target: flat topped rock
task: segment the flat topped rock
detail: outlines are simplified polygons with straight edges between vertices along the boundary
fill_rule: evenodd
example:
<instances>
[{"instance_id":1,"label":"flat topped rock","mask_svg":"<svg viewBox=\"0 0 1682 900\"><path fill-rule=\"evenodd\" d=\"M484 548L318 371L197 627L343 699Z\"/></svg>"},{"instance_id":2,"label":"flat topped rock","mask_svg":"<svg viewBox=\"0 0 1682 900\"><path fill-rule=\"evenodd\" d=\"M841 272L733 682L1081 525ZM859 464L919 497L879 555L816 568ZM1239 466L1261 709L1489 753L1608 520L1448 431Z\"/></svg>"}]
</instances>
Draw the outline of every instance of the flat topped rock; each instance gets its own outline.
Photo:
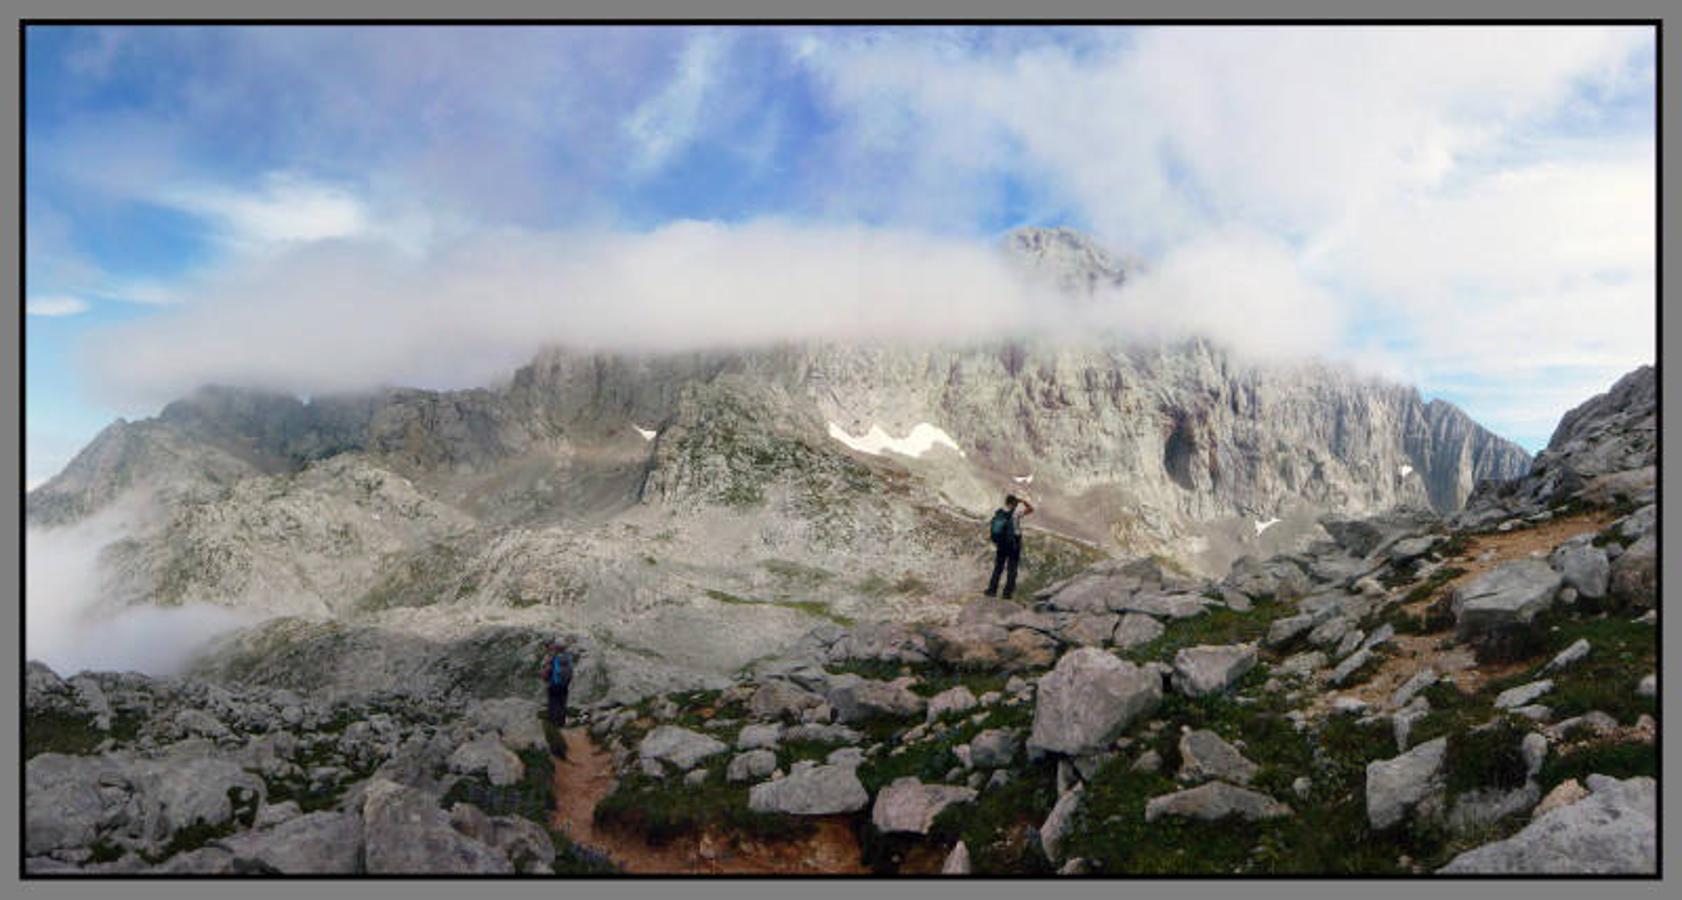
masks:
<instances>
[{"instance_id":1,"label":"flat topped rock","mask_svg":"<svg viewBox=\"0 0 1682 900\"><path fill-rule=\"evenodd\" d=\"M1037 689L1032 732L1028 742L1031 748L1071 755L1083 755L1106 749L1133 719L1154 709L1161 699L1161 678L1098 648L1082 648L1066 653L1053 670L1041 679Z\"/></svg>"},{"instance_id":2,"label":"flat topped rock","mask_svg":"<svg viewBox=\"0 0 1682 900\"><path fill-rule=\"evenodd\" d=\"M870 804L870 796L856 775L857 767L849 765L815 766L794 772L782 779L753 785L749 794L749 806L753 811L801 815L824 815L855 812Z\"/></svg>"},{"instance_id":3,"label":"flat topped rock","mask_svg":"<svg viewBox=\"0 0 1682 900\"><path fill-rule=\"evenodd\" d=\"M878 793L872 812L872 824L882 833L904 833L927 834L935 818L948 807L954 804L973 801L978 791L965 787L924 784L913 775L897 779Z\"/></svg>"},{"instance_id":4,"label":"flat topped rock","mask_svg":"<svg viewBox=\"0 0 1682 900\"><path fill-rule=\"evenodd\" d=\"M1185 790L1152 798L1146 803L1145 820L1150 823L1167 815L1213 822L1233 815L1251 822L1291 815L1293 811L1287 806L1264 793L1216 781Z\"/></svg>"},{"instance_id":5,"label":"flat topped rock","mask_svg":"<svg viewBox=\"0 0 1682 900\"><path fill-rule=\"evenodd\" d=\"M1503 564L1458 587L1453 593L1453 606L1457 620L1457 632L1462 638L1512 625L1527 623L1551 604L1562 583L1562 577L1545 561L1534 559L1520 559Z\"/></svg>"},{"instance_id":6,"label":"flat topped rock","mask_svg":"<svg viewBox=\"0 0 1682 900\"><path fill-rule=\"evenodd\" d=\"M1247 786L1259 770L1258 764L1245 758L1239 750L1211 730L1200 729L1184 733L1179 743L1182 764L1178 777L1183 781L1199 781L1216 779Z\"/></svg>"},{"instance_id":7,"label":"flat topped rock","mask_svg":"<svg viewBox=\"0 0 1682 900\"><path fill-rule=\"evenodd\" d=\"M639 743L638 752L643 759L660 760L671 764L683 771L693 768L702 760L727 751L729 746L714 738L678 726L666 725L654 729Z\"/></svg>"},{"instance_id":8,"label":"flat topped rock","mask_svg":"<svg viewBox=\"0 0 1682 900\"><path fill-rule=\"evenodd\" d=\"M1173 662L1173 683L1177 690L1188 696L1206 696L1227 690L1254 667L1257 661L1257 650L1254 644L1206 645L1184 648L1176 652Z\"/></svg>"}]
</instances>

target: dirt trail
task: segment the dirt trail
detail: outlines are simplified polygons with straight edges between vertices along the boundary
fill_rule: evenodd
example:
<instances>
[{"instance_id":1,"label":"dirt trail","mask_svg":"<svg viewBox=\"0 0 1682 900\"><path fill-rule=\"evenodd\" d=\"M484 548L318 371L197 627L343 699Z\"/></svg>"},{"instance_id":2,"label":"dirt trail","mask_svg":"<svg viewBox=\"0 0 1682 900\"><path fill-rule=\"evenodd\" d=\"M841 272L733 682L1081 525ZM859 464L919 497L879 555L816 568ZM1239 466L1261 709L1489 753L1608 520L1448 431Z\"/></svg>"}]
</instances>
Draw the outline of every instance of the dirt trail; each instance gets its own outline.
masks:
<instances>
[{"instance_id":1,"label":"dirt trail","mask_svg":"<svg viewBox=\"0 0 1682 900\"><path fill-rule=\"evenodd\" d=\"M553 826L578 844L603 852L626 873L639 874L773 875L778 874L869 874L860 862L862 853L848 821L843 817L827 817L814 820L815 831L800 840L771 842L745 838L709 830L697 835L687 835L660 846L650 845L639 836L616 829L598 827L594 820L595 806L614 789L616 782L610 754L599 748L581 727L564 730L568 759L556 760L553 786L556 808L552 818Z\"/></svg>"},{"instance_id":2,"label":"dirt trail","mask_svg":"<svg viewBox=\"0 0 1682 900\"><path fill-rule=\"evenodd\" d=\"M1460 690L1473 693L1486 683L1529 667L1531 660L1502 664L1478 664L1470 647L1454 643L1452 630L1422 635L1398 635L1391 640L1396 652L1385 661L1368 681L1347 689L1326 692L1311 707L1312 714L1325 715L1337 697L1355 697L1377 708L1385 708L1392 693L1423 667L1430 666L1441 675L1452 675ZM1538 551L1546 553L1574 535L1599 532L1618 517L1607 511L1595 511L1548 521L1528 528L1471 536L1465 552L1445 562L1464 573L1446 582L1428 598L1400 607L1414 614L1421 613L1435 598L1449 594L1455 587L1506 562L1527 557Z\"/></svg>"}]
</instances>

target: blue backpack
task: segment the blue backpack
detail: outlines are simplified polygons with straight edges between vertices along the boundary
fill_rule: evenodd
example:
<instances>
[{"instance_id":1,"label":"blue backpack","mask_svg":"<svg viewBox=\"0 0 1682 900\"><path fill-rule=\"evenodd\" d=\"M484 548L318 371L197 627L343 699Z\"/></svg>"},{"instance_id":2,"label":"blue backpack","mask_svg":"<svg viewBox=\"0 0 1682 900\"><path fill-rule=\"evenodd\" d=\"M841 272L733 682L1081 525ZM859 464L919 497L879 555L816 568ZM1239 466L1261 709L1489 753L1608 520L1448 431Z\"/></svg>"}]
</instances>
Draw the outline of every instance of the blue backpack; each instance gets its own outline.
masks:
<instances>
[{"instance_id":1,"label":"blue backpack","mask_svg":"<svg viewBox=\"0 0 1682 900\"><path fill-rule=\"evenodd\" d=\"M1003 545L1014 537L1013 522L1013 514L1008 510L1001 508L994 513L990 523L990 539L996 545Z\"/></svg>"},{"instance_id":2,"label":"blue backpack","mask_svg":"<svg viewBox=\"0 0 1682 900\"><path fill-rule=\"evenodd\" d=\"M565 687L569 685L573 672L573 659L570 652L564 651L554 655L551 659L548 682L551 687Z\"/></svg>"}]
</instances>

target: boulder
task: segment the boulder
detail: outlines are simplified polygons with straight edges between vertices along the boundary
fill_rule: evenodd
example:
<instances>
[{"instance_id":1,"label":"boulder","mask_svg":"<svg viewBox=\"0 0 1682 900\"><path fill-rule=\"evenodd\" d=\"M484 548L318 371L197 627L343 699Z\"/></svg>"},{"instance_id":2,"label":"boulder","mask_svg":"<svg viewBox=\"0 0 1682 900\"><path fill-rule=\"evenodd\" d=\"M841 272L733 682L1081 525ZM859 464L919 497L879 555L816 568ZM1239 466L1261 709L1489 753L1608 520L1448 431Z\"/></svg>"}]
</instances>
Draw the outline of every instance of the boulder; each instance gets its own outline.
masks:
<instances>
[{"instance_id":1,"label":"boulder","mask_svg":"<svg viewBox=\"0 0 1682 900\"><path fill-rule=\"evenodd\" d=\"M1397 708L1405 707L1421 692L1436 683L1438 676L1434 669L1428 666L1414 674L1393 693L1390 699L1391 706Z\"/></svg>"},{"instance_id":2,"label":"boulder","mask_svg":"<svg viewBox=\"0 0 1682 900\"><path fill-rule=\"evenodd\" d=\"M926 663L929 659L925 639L904 625L892 622L866 622L857 624L842 634L826 651L828 661L837 663L852 661L877 661L912 664Z\"/></svg>"},{"instance_id":3,"label":"boulder","mask_svg":"<svg viewBox=\"0 0 1682 900\"><path fill-rule=\"evenodd\" d=\"M1270 648L1281 647L1299 636L1311 631L1317 625L1314 616L1307 614L1300 614L1274 620L1270 625L1263 643Z\"/></svg>"},{"instance_id":4,"label":"boulder","mask_svg":"<svg viewBox=\"0 0 1682 900\"><path fill-rule=\"evenodd\" d=\"M972 870L970 856L966 844L960 839L945 858L940 874L949 875L970 875Z\"/></svg>"},{"instance_id":5,"label":"boulder","mask_svg":"<svg viewBox=\"0 0 1682 900\"><path fill-rule=\"evenodd\" d=\"M1533 808L1541 798L1539 787L1534 781L1528 781L1523 785L1514 789L1486 788L1472 791L1456 797L1448 812L1447 823L1452 830L1463 833L1486 827L1508 817L1523 813Z\"/></svg>"},{"instance_id":6,"label":"boulder","mask_svg":"<svg viewBox=\"0 0 1682 900\"><path fill-rule=\"evenodd\" d=\"M1141 646L1157 639L1165 632L1165 627L1156 618L1140 613L1128 613L1122 616L1113 633L1112 640L1117 649L1128 650Z\"/></svg>"},{"instance_id":7,"label":"boulder","mask_svg":"<svg viewBox=\"0 0 1682 900\"><path fill-rule=\"evenodd\" d=\"M490 846L461 834L452 827L450 816L436 805L431 797L414 789L382 779L376 779L369 783L363 796L362 815L365 872L372 875L405 874L470 875L485 874L511 874L515 870L506 857Z\"/></svg>"},{"instance_id":8,"label":"boulder","mask_svg":"<svg viewBox=\"0 0 1682 900\"><path fill-rule=\"evenodd\" d=\"M759 688L749 702L749 708L755 718L766 720L787 720L797 722L801 721L802 713L807 709L822 705L825 697L783 681L770 681Z\"/></svg>"},{"instance_id":9,"label":"boulder","mask_svg":"<svg viewBox=\"0 0 1682 900\"><path fill-rule=\"evenodd\" d=\"M1579 639L1560 652L1543 667L1543 673L1558 671L1579 661L1587 656L1592 648L1587 639Z\"/></svg>"},{"instance_id":10,"label":"boulder","mask_svg":"<svg viewBox=\"0 0 1682 900\"><path fill-rule=\"evenodd\" d=\"M1252 669L1257 662L1257 650L1254 644L1219 645L1203 645L1182 649L1176 652L1173 662L1173 683L1176 689L1187 696L1205 696L1225 691Z\"/></svg>"},{"instance_id":11,"label":"boulder","mask_svg":"<svg viewBox=\"0 0 1682 900\"><path fill-rule=\"evenodd\" d=\"M507 749L495 733L485 733L472 741L461 745L449 756L448 765L450 772L470 775L483 774L494 786L505 786L515 784L524 776L524 766L519 757Z\"/></svg>"},{"instance_id":12,"label":"boulder","mask_svg":"<svg viewBox=\"0 0 1682 900\"><path fill-rule=\"evenodd\" d=\"M249 830L217 841L215 845L231 854L233 865L257 871L285 874L351 875L359 873L363 851L363 826L356 815L339 812L314 812L289 819L271 828Z\"/></svg>"},{"instance_id":13,"label":"boulder","mask_svg":"<svg viewBox=\"0 0 1682 900\"><path fill-rule=\"evenodd\" d=\"M782 726L774 724L750 724L742 728L736 739L736 748L742 750L767 749L776 749L783 731Z\"/></svg>"},{"instance_id":14,"label":"boulder","mask_svg":"<svg viewBox=\"0 0 1682 900\"><path fill-rule=\"evenodd\" d=\"M1072 819L1084 796L1084 787L1077 786L1061 795L1039 830L1040 843L1046 857L1055 864L1062 860L1062 841L1066 835Z\"/></svg>"},{"instance_id":15,"label":"boulder","mask_svg":"<svg viewBox=\"0 0 1682 900\"><path fill-rule=\"evenodd\" d=\"M755 785L750 789L749 806L753 811L797 815L825 815L856 812L869 804L870 796L858 778L855 766L828 765L816 766L793 772L785 778Z\"/></svg>"},{"instance_id":16,"label":"boulder","mask_svg":"<svg viewBox=\"0 0 1682 900\"><path fill-rule=\"evenodd\" d=\"M1138 588L1138 580L1127 576L1108 576L1096 574L1087 574L1076 577L1047 598L1046 603L1051 610L1070 612L1104 612L1110 609L1112 602L1129 595Z\"/></svg>"},{"instance_id":17,"label":"boulder","mask_svg":"<svg viewBox=\"0 0 1682 900\"><path fill-rule=\"evenodd\" d=\"M976 798L977 792L971 788L942 785L925 785L912 775L896 779L878 792L872 811L872 823L880 833L910 833L926 835L934 820L942 811L953 804L971 802Z\"/></svg>"},{"instance_id":18,"label":"boulder","mask_svg":"<svg viewBox=\"0 0 1682 900\"><path fill-rule=\"evenodd\" d=\"M1145 820L1151 823L1164 816L1214 821L1234 815L1250 822L1292 815L1290 808L1264 793L1215 781L1192 788L1152 798L1146 803Z\"/></svg>"},{"instance_id":19,"label":"boulder","mask_svg":"<svg viewBox=\"0 0 1682 900\"><path fill-rule=\"evenodd\" d=\"M929 698L926 713L926 720L931 723L948 714L962 714L977 707L977 699L967 687L960 685Z\"/></svg>"},{"instance_id":20,"label":"boulder","mask_svg":"<svg viewBox=\"0 0 1682 900\"><path fill-rule=\"evenodd\" d=\"M1589 796L1589 792L1575 777L1564 781L1554 787L1537 805L1531 812L1532 819L1538 819L1555 809L1569 805Z\"/></svg>"},{"instance_id":21,"label":"boulder","mask_svg":"<svg viewBox=\"0 0 1682 900\"><path fill-rule=\"evenodd\" d=\"M1654 780L1643 776L1622 781L1594 774L1588 778L1589 797L1546 811L1514 836L1461 853L1439 870L1439 874L1565 875L1656 874L1658 859L1657 830L1657 786Z\"/></svg>"},{"instance_id":22,"label":"boulder","mask_svg":"<svg viewBox=\"0 0 1682 900\"><path fill-rule=\"evenodd\" d=\"M1366 557L1383 547L1401 539L1425 534L1440 525L1440 519L1428 510L1402 508L1381 515L1360 518L1332 515L1321 517L1320 524L1340 547L1357 557Z\"/></svg>"},{"instance_id":23,"label":"boulder","mask_svg":"<svg viewBox=\"0 0 1682 900\"><path fill-rule=\"evenodd\" d=\"M651 730L638 746L638 757L647 760L656 760L670 764L680 771L689 771L703 760L727 751L729 746L714 738L679 726L664 725Z\"/></svg>"},{"instance_id":24,"label":"boulder","mask_svg":"<svg viewBox=\"0 0 1682 900\"><path fill-rule=\"evenodd\" d=\"M1451 597L1457 624L1457 635L1464 639L1525 625L1551 604L1562 583L1560 575L1544 561L1536 559L1520 559L1505 563L1457 587Z\"/></svg>"},{"instance_id":25,"label":"boulder","mask_svg":"<svg viewBox=\"0 0 1682 900\"><path fill-rule=\"evenodd\" d=\"M769 749L756 749L738 755L731 760L727 768L726 777L729 782L734 783L759 780L770 776L777 766L777 755Z\"/></svg>"},{"instance_id":26,"label":"boulder","mask_svg":"<svg viewBox=\"0 0 1682 900\"><path fill-rule=\"evenodd\" d=\"M827 700L834 709L838 721L845 723L860 722L878 718L906 718L924 715L926 700L911 691L902 681L886 682L852 676L840 676L832 680Z\"/></svg>"},{"instance_id":27,"label":"boulder","mask_svg":"<svg viewBox=\"0 0 1682 900\"><path fill-rule=\"evenodd\" d=\"M1112 641L1120 617L1112 613L1083 613L1070 616L1058 631L1058 636L1067 643L1077 646L1102 646Z\"/></svg>"},{"instance_id":28,"label":"boulder","mask_svg":"<svg viewBox=\"0 0 1682 900\"><path fill-rule=\"evenodd\" d=\"M1571 540L1556 548L1549 558L1550 565L1560 574L1564 584L1576 589L1581 598L1598 599L1606 596L1610 581L1611 566L1605 551L1586 540Z\"/></svg>"},{"instance_id":29,"label":"boulder","mask_svg":"<svg viewBox=\"0 0 1682 900\"><path fill-rule=\"evenodd\" d=\"M1205 729L1186 731L1178 744L1183 763L1177 777L1183 781L1221 780L1247 786L1260 769L1257 764L1245 758L1239 750L1212 731Z\"/></svg>"},{"instance_id":30,"label":"boulder","mask_svg":"<svg viewBox=\"0 0 1682 900\"><path fill-rule=\"evenodd\" d=\"M1610 566L1609 593L1627 600L1637 606L1649 607L1656 604L1658 587L1657 574L1658 540L1656 531L1649 531L1625 549Z\"/></svg>"},{"instance_id":31,"label":"boulder","mask_svg":"<svg viewBox=\"0 0 1682 900\"><path fill-rule=\"evenodd\" d=\"M1339 687L1348 681L1360 670L1372 660L1374 655L1370 649L1360 649L1344 659L1327 675L1326 684L1332 687Z\"/></svg>"},{"instance_id":32,"label":"boulder","mask_svg":"<svg viewBox=\"0 0 1682 900\"><path fill-rule=\"evenodd\" d=\"M1525 684L1500 692L1492 703L1496 709L1512 709L1530 704L1534 701L1552 690L1554 683L1551 679L1544 679Z\"/></svg>"},{"instance_id":33,"label":"boulder","mask_svg":"<svg viewBox=\"0 0 1682 900\"><path fill-rule=\"evenodd\" d=\"M519 698L500 698L475 703L468 708L468 719L480 729L496 733L505 747L516 753L525 750L548 750L548 744L543 727L544 708L536 701Z\"/></svg>"},{"instance_id":34,"label":"boulder","mask_svg":"<svg viewBox=\"0 0 1682 900\"><path fill-rule=\"evenodd\" d=\"M972 764L978 768L1007 768L1014 760L1021 742L1012 732L1001 729L988 729L977 734L970 743Z\"/></svg>"},{"instance_id":35,"label":"boulder","mask_svg":"<svg viewBox=\"0 0 1682 900\"><path fill-rule=\"evenodd\" d=\"M1443 789L1442 770L1446 756L1447 738L1436 738L1392 759L1370 762L1366 769L1366 802L1369 822L1374 830L1382 830L1397 824L1411 811L1440 798Z\"/></svg>"},{"instance_id":36,"label":"boulder","mask_svg":"<svg viewBox=\"0 0 1682 900\"><path fill-rule=\"evenodd\" d=\"M1198 594L1182 593L1171 594L1153 593L1141 593L1115 601L1112 605L1113 611L1121 613L1138 613L1173 619L1191 618L1205 613L1209 604L1208 599Z\"/></svg>"},{"instance_id":37,"label":"boulder","mask_svg":"<svg viewBox=\"0 0 1682 900\"><path fill-rule=\"evenodd\" d=\"M1081 648L1067 653L1038 684L1032 731L1028 744L1030 750L1079 755L1105 751L1135 717L1152 711L1161 700L1161 678L1097 648Z\"/></svg>"}]
</instances>

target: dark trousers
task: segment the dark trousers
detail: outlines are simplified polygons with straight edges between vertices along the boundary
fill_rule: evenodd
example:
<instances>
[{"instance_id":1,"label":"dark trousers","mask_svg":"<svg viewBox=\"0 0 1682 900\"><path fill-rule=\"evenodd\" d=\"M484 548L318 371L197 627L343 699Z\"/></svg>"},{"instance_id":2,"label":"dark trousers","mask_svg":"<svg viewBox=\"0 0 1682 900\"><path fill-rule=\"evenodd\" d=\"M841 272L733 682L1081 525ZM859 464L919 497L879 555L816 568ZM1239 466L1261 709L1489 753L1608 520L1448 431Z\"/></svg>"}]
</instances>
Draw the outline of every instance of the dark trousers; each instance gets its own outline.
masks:
<instances>
[{"instance_id":1,"label":"dark trousers","mask_svg":"<svg viewBox=\"0 0 1682 900\"><path fill-rule=\"evenodd\" d=\"M990 596L997 593L999 579L1002 571L1008 569L1002 596L1010 599L1014 591L1021 554L1021 541L1019 540L1007 541L996 546L995 562L989 584L985 593Z\"/></svg>"},{"instance_id":2,"label":"dark trousers","mask_svg":"<svg viewBox=\"0 0 1682 900\"><path fill-rule=\"evenodd\" d=\"M547 714L549 723L560 728L564 723L566 715L568 692L568 686L561 686L549 685L548 690L548 707Z\"/></svg>"}]
</instances>

